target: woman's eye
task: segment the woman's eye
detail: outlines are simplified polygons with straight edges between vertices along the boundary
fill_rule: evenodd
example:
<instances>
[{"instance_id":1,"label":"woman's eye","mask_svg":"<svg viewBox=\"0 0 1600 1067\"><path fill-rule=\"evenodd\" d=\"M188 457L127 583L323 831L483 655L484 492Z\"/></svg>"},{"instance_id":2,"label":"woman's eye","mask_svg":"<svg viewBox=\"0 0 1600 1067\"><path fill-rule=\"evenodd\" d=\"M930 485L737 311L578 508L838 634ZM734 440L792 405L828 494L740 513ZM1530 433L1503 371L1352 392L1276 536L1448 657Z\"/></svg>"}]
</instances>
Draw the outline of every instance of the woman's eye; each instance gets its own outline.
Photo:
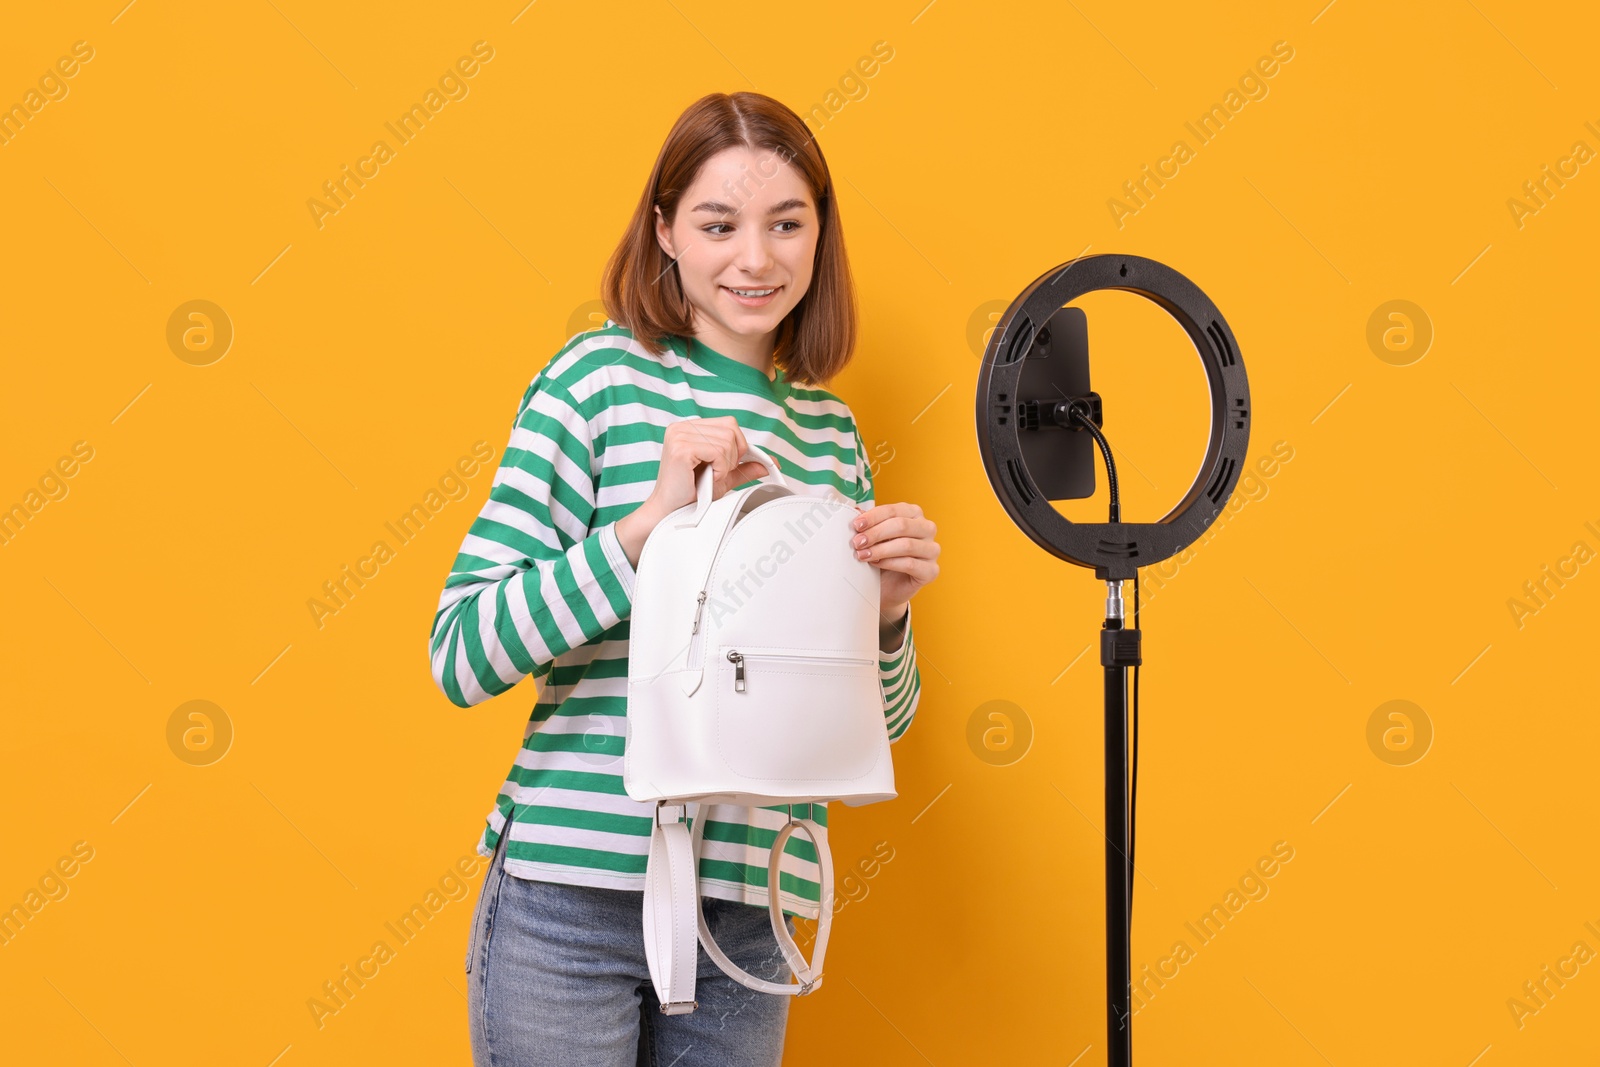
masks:
<instances>
[{"instance_id":1,"label":"woman's eye","mask_svg":"<svg viewBox=\"0 0 1600 1067\"><path fill-rule=\"evenodd\" d=\"M724 229L731 229L731 224L723 223L716 223L703 227L704 231L717 236L725 235ZM793 227L789 229L784 229L779 232L786 234L794 233L796 229L801 228L803 224L795 220L785 220L776 225L780 226Z\"/></svg>"}]
</instances>

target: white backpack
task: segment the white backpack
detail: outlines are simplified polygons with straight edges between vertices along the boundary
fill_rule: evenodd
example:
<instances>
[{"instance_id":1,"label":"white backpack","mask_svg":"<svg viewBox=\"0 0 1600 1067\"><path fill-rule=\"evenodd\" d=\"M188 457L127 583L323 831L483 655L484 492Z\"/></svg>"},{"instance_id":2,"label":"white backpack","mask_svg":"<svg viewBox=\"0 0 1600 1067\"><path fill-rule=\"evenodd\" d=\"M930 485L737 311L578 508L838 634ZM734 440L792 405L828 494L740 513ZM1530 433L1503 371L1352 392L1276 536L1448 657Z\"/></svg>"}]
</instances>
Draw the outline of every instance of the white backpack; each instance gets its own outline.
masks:
<instances>
[{"instance_id":1,"label":"white backpack","mask_svg":"<svg viewBox=\"0 0 1600 1067\"><path fill-rule=\"evenodd\" d=\"M833 904L832 862L824 830L811 819L789 818L771 847L768 876L769 909L775 936L798 984L761 980L734 964L713 940L700 906L698 868L707 804L766 806L836 800L859 806L896 797L879 668L879 571L853 554L851 523L859 514L854 502L830 487L821 497L795 491L766 452L752 446L740 461L760 460L773 478L711 500L711 465L699 471L697 500L661 520L641 549L631 612L624 767L624 790L635 800L657 802L647 867L643 922L649 970L664 1014L695 1011L696 937L722 970L753 991L800 996L819 987ZM795 829L803 828L817 847L822 907L812 961L808 965L783 921L778 874L786 843ZM697 804L692 838L685 820Z\"/></svg>"}]
</instances>

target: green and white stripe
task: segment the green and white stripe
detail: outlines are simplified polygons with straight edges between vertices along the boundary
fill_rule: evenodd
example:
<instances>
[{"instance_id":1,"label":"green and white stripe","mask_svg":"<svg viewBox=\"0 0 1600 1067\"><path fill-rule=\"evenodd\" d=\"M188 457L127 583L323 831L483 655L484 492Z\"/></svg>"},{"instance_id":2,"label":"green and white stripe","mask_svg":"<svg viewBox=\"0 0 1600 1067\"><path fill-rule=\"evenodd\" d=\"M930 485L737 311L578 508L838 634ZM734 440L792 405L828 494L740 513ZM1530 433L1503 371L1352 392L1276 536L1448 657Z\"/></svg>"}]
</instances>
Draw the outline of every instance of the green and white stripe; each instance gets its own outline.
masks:
<instances>
[{"instance_id":1,"label":"green and white stripe","mask_svg":"<svg viewBox=\"0 0 1600 1067\"><path fill-rule=\"evenodd\" d=\"M486 823L478 851L490 857L510 824L505 869L519 877L587 886L643 890L653 806L627 797L622 782L630 612L636 575L616 537L615 523L645 500L656 479L665 427L682 418L734 415L747 440L772 455L789 481L835 489L868 508L874 504L872 475L852 412L840 398L824 389L773 379L692 339L670 337L668 353L653 357L625 328L608 321L604 327L573 336L533 379L523 397L488 498L465 538L439 601L429 640L432 678L453 704L467 708L504 692L529 675L543 680L521 748ZM767 907L767 855L787 809L712 805L701 813L707 820L699 883L704 895ZM888 737L897 741L912 724L921 689L910 617L901 648L879 657ZM785 912L815 918L821 914L816 849L801 833L786 843L778 889ZM808 813L826 828L826 804L795 806L796 818Z\"/></svg>"}]
</instances>

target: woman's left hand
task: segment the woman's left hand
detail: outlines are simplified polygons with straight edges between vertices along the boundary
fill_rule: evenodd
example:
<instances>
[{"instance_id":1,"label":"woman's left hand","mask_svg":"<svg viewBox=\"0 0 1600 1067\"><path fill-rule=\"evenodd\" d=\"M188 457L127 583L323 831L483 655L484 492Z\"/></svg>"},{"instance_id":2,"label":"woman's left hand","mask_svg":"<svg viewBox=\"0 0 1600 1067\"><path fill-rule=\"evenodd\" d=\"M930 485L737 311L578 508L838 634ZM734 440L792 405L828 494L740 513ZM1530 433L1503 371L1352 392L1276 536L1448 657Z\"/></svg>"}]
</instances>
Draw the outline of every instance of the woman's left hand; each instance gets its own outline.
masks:
<instances>
[{"instance_id":1,"label":"woman's left hand","mask_svg":"<svg viewBox=\"0 0 1600 1067\"><path fill-rule=\"evenodd\" d=\"M857 557L879 568L881 573L881 625L898 624L906 613L911 597L922 587L938 576L940 545L934 540L936 528L916 504L900 502L878 505L866 510L853 522L852 546L857 549Z\"/></svg>"}]
</instances>

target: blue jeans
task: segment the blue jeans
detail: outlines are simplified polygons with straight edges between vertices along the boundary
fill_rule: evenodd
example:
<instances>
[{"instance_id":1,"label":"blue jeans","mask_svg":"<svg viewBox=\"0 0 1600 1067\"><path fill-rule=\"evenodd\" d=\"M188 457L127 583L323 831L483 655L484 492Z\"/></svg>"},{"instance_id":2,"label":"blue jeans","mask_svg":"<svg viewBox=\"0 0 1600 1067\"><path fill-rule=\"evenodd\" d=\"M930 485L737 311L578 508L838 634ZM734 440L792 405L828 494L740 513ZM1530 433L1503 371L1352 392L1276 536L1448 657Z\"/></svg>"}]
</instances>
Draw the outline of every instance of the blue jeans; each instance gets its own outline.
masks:
<instances>
[{"instance_id":1,"label":"blue jeans","mask_svg":"<svg viewBox=\"0 0 1600 1067\"><path fill-rule=\"evenodd\" d=\"M663 1015L649 974L643 936L643 892L567 885L522 879L502 870L509 824L486 874L473 918L467 957L471 1043L476 1067L779 1067L791 997L750 990L724 973L697 944L696 1011L678 1015ZM704 896L701 901L709 928L731 960L758 978L779 981L791 977L772 930L768 909ZM792 936L794 918L784 915Z\"/></svg>"}]
</instances>

